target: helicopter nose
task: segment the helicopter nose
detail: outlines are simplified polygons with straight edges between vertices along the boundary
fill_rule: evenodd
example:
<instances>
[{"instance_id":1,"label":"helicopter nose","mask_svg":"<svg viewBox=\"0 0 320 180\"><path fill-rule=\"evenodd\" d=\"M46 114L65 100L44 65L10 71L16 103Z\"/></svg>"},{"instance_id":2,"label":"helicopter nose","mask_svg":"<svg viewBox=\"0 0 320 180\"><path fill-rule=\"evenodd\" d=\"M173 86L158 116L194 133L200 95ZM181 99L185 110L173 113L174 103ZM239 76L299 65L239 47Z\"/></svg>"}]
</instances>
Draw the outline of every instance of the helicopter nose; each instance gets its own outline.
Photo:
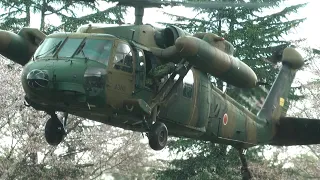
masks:
<instances>
[{"instance_id":1,"label":"helicopter nose","mask_svg":"<svg viewBox=\"0 0 320 180\"><path fill-rule=\"evenodd\" d=\"M41 88L46 88L48 86L49 82L49 77L48 72L47 72L44 70L34 69L28 73L26 78L27 80L28 85L32 88L38 89Z\"/></svg>"}]
</instances>

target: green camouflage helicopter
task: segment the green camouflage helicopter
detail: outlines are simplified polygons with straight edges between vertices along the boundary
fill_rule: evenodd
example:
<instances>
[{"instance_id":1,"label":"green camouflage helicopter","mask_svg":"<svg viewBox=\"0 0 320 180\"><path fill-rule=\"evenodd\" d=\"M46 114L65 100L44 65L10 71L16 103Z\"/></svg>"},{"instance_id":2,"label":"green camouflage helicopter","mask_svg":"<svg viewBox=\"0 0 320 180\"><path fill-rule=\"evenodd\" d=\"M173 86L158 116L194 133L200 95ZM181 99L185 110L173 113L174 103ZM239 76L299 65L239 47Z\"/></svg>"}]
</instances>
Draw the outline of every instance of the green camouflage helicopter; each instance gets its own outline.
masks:
<instances>
[{"instance_id":1,"label":"green camouflage helicopter","mask_svg":"<svg viewBox=\"0 0 320 180\"><path fill-rule=\"evenodd\" d=\"M286 117L286 105L290 88L296 73L304 64L302 56L292 47L285 48L282 53L282 67L259 113L255 115L213 85L210 80L210 75L218 78L234 86L242 88L253 88L258 86L257 77L253 70L244 63L233 56L234 48L228 41L212 33L197 33L192 35L175 26L169 26L165 28L157 28L147 24L142 24L143 10L148 7L161 7L161 5L172 5L173 2L142 0L135 1L125 0L117 0L118 4L136 7L136 20L134 25L111 26L104 26L91 24L80 26L77 32L67 33L57 33L46 35L37 29L29 28L24 28L17 34L6 31L0 31L0 54L23 66L23 71L21 77L22 85L25 92L25 104L37 110L47 112L51 117L47 122L45 128L45 138L50 145L58 145L63 139L67 133L66 125L68 114L71 114L121 128L141 132L146 132L151 149L160 150L166 146L168 135L195 139L231 145L239 150L243 174L249 173L243 151L251 146L266 144L285 146L294 145L315 144L320 142L318 137L320 125L320 120ZM58 118L56 112L64 112L64 118ZM186 6L205 5L200 3L195 4L181 3ZM222 5L211 2L205 7Z\"/></svg>"}]
</instances>

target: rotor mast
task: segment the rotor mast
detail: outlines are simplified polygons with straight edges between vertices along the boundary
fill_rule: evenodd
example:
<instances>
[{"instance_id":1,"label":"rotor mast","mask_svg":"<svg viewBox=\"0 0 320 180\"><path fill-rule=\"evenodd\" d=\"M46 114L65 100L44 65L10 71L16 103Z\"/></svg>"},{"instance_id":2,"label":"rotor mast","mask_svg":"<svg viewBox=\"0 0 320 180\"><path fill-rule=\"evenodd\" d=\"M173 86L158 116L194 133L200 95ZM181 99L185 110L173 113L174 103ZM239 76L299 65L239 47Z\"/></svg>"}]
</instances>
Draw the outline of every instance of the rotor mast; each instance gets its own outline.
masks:
<instances>
[{"instance_id":1,"label":"rotor mast","mask_svg":"<svg viewBox=\"0 0 320 180\"><path fill-rule=\"evenodd\" d=\"M135 20L134 24L137 25L141 25L143 24L144 8L145 7L140 6L136 6L134 7L135 9Z\"/></svg>"},{"instance_id":2,"label":"rotor mast","mask_svg":"<svg viewBox=\"0 0 320 180\"><path fill-rule=\"evenodd\" d=\"M160 0L162 1L156 0L108 0L111 2L118 2L117 5L128 6L134 7L135 9L135 20L134 24L137 25L142 25L143 23L144 9L147 8L160 8L164 5L169 5L173 3L170 3L172 2Z\"/></svg>"},{"instance_id":3,"label":"rotor mast","mask_svg":"<svg viewBox=\"0 0 320 180\"><path fill-rule=\"evenodd\" d=\"M117 5L128 6L134 7L135 9L135 20L134 24L137 25L142 25L144 12L144 8L160 8L163 6L176 6L181 5L186 7L190 7L211 8L217 8L234 7L238 7L257 8L271 5L269 4L271 3L238 3L222 2L218 1L202 2L190 2L186 1L170 0L110 0L107 2L117 2ZM93 1L91 0L85 0L88 1Z\"/></svg>"}]
</instances>

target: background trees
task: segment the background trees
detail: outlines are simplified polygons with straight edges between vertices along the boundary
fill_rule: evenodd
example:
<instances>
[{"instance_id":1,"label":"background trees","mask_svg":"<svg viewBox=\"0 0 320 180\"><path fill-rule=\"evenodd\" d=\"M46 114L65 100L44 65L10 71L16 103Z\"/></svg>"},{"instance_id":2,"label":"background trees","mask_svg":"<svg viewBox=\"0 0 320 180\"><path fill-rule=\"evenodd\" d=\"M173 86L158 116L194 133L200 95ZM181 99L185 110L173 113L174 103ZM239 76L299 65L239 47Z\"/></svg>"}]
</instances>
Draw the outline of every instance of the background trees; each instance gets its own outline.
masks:
<instances>
[{"instance_id":1,"label":"background trees","mask_svg":"<svg viewBox=\"0 0 320 180\"><path fill-rule=\"evenodd\" d=\"M104 23L117 24L123 21L123 16L126 12L126 8L120 6L108 8L98 8L102 2L81 1L75 0L22 0L24 1L16 0L5 0L0 2L1 9L4 9L4 13L0 12L0 29L11 30L17 32L23 27L29 26L31 21L31 15L38 14L40 18L40 22L39 26L40 30L48 34L58 30L69 31L75 31L79 25L91 22L100 23ZM63 23L57 27L51 23L46 21L47 16L53 15Z\"/></svg>"}]
</instances>

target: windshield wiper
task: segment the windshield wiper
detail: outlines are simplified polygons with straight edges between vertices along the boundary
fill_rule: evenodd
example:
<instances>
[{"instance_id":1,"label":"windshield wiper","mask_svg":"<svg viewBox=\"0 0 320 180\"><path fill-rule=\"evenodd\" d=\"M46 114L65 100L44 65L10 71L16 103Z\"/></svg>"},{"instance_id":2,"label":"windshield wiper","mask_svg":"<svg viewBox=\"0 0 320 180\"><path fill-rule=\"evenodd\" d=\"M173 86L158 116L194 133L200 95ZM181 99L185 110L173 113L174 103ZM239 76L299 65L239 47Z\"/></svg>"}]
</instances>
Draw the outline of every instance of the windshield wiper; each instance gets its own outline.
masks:
<instances>
[{"instance_id":1,"label":"windshield wiper","mask_svg":"<svg viewBox=\"0 0 320 180\"><path fill-rule=\"evenodd\" d=\"M80 50L82 54L85 59L85 63L86 62L90 59L88 58L87 58L84 52L83 48ZM79 53L78 52L78 54L79 54Z\"/></svg>"},{"instance_id":2,"label":"windshield wiper","mask_svg":"<svg viewBox=\"0 0 320 180\"><path fill-rule=\"evenodd\" d=\"M86 43L86 38L84 39L83 40L79 45L77 49L75 51L71 57L73 58L74 56L79 54L82 50Z\"/></svg>"},{"instance_id":3,"label":"windshield wiper","mask_svg":"<svg viewBox=\"0 0 320 180\"><path fill-rule=\"evenodd\" d=\"M45 52L36 56L35 59L38 59L39 57L44 56L49 53L50 53L54 54L60 46L61 45L63 41L62 40L60 41L55 45L51 48Z\"/></svg>"},{"instance_id":4,"label":"windshield wiper","mask_svg":"<svg viewBox=\"0 0 320 180\"><path fill-rule=\"evenodd\" d=\"M79 46L75 52L71 57L75 57L74 56L79 54L81 52L83 56L84 57L86 62L90 59L86 57L84 50L84 48L86 44L86 39L84 39Z\"/></svg>"}]
</instances>

